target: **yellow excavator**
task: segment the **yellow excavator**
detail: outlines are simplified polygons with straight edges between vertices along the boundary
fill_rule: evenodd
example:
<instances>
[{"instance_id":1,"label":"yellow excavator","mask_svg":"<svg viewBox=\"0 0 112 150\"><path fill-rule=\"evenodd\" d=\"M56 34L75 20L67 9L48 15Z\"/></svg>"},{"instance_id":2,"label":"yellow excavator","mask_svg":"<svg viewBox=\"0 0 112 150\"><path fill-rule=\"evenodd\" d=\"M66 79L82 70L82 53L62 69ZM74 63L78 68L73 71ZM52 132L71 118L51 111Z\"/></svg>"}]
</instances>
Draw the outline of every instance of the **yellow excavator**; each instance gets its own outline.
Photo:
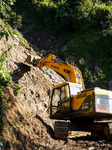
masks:
<instances>
[{"instance_id":1,"label":"yellow excavator","mask_svg":"<svg viewBox=\"0 0 112 150\"><path fill-rule=\"evenodd\" d=\"M54 70L66 79L66 82L64 82L60 84L53 87L51 96L50 109L50 118L52 119L56 119L61 120L55 122L54 131L54 135L56 138L63 139L67 139L69 131L75 131L73 130L84 131L89 131L93 137L97 137L100 136L106 138L112 139L112 91L107 90L96 87L92 89L85 89L82 74L80 70L72 65L64 62L57 59L55 55L49 54L40 58L37 56L33 56L29 55L26 59L25 62L32 65L36 67L44 67L46 66ZM70 120L68 121L62 121L63 120Z\"/></svg>"}]
</instances>

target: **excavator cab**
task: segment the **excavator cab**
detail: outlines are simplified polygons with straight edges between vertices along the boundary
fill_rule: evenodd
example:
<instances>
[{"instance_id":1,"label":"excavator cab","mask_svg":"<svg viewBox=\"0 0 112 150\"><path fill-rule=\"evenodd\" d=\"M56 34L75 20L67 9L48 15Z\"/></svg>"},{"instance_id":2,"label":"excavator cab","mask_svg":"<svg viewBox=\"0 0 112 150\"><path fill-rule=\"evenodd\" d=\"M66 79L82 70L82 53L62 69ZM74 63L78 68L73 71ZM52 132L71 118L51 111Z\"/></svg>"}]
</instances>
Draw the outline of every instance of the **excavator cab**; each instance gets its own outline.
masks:
<instances>
[{"instance_id":1,"label":"excavator cab","mask_svg":"<svg viewBox=\"0 0 112 150\"><path fill-rule=\"evenodd\" d=\"M56 119L67 120L79 118L81 119L86 118L86 119L89 118L92 120L102 118L112 118L112 91L104 90L96 87L96 88L91 89L83 91L82 86L78 84L69 82L65 82L54 87L52 93L50 107L50 118L52 119Z\"/></svg>"},{"instance_id":2,"label":"excavator cab","mask_svg":"<svg viewBox=\"0 0 112 150\"><path fill-rule=\"evenodd\" d=\"M51 119L53 116L53 118L55 117L56 119L56 115L59 119L59 115L63 113L67 113L71 111L71 98L74 94L75 95L82 91L81 85L69 82L64 82L64 83L54 86L53 90L52 91L51 101L50 108L51 108L50 111L50 115Z\"/></svg>"}]
</instances>

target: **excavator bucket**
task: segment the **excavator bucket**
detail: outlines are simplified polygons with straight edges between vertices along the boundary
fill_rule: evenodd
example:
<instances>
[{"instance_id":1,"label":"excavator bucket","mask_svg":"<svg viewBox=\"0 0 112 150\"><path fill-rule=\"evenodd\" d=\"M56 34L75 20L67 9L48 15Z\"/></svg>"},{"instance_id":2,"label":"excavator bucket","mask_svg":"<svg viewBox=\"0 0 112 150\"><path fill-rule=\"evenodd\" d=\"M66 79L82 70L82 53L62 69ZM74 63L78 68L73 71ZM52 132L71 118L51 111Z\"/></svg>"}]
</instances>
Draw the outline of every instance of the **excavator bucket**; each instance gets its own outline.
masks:
<instances>
[{"instance_id":1,"label":"excavator bucket","mask_svg":"<svg viewBox=\"0 0 112 150\"><path fill-rule=\"evenodd\" d=\"M36 64L40 61L41 57L32 55L28 55L25 61L26 62L29 64L35 65Z\"/></svg>"}]
</instances>

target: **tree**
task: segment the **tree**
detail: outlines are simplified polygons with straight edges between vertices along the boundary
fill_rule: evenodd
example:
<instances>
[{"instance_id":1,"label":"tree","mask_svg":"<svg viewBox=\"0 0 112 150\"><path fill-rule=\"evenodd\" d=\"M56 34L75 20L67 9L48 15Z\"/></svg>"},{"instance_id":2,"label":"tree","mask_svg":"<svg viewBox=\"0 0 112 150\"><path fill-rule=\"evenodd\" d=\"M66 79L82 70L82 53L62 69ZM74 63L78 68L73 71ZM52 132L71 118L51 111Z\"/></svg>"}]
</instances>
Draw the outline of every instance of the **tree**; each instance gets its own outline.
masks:
<instances>
[{"instance_id":1,"label":"tree","mask_svg":"<svg viewBox=\"0 0 112 150\"><path fill-rule=\"evenodd\" d=\"M19 14L19 16L15 13L17 12L13 12L12 7L16 1L17 0L1 0L0 3L0 18L4 20L4 21L16 26L17 27L21 27L22 23L21 25L22 20L22 16L21 18Z\"/></svg>"}]
</instances>

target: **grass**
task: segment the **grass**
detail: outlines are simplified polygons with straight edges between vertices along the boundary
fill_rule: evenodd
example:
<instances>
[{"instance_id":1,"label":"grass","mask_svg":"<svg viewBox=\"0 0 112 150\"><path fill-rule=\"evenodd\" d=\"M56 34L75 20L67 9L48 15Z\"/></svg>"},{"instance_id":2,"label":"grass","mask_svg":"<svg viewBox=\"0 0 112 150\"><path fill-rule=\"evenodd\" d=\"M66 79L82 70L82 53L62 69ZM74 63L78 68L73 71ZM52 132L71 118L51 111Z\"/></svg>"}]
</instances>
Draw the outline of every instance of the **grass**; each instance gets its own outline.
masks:
<instances>
[{"instance_id":1,"label":"grass","mask_svg":"<svg viewBox=\"0 0 112 150\"><path fill-rule=\"evenodd\" d=\"M19 31L15 30L13 32L14 35L18 35L17 36L20 40L22 42L22 46L23 45L29 46L29 45L28 41L24 38L23 37L20 33Z\"/></svg>"},{"instance_id":2,"label":"grass","mask_svg":"<svg viewBox=\"0 0 112 150\"><path fill-rule=\"evenodd\" d=\"M19 95L21 91L22 88L23 87L18 84L14 84L13 88L14 92L15 95Z\"/></svg>"}]
</instances>

